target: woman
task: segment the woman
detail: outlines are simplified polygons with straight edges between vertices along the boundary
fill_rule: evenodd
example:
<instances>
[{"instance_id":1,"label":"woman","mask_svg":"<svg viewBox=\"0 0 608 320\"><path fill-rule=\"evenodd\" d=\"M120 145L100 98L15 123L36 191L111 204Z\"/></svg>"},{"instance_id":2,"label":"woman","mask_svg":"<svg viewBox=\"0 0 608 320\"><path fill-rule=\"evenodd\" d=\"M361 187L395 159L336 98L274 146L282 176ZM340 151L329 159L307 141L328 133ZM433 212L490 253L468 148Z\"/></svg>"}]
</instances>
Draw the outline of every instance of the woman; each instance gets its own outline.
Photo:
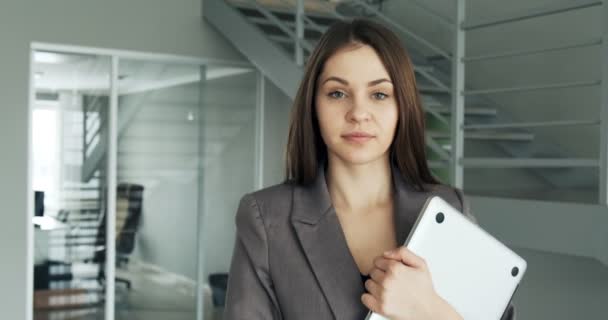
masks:
<instances>
[{"instance_id":1,"label":"woman","mask_svg":"<svg viewBox=\"0 0 608 320\"><path fill-rule=\"evenodd\" d=\"M246 195L242 198L236 217L237 237L231 264L224 319L317 319L364 319L369 309L392 319L414 320L433 319L462 319L453 308L434 291L430 274L423 260L401 245L407 237L425 200L432 195L438 195L468 214L461 191L439 183L432 175L427 165L424 139L425 123L411 62L399 39L385 27L369 21L357 20L333 24L322 37L309 59L293 106L286 156L287 179L285 183ZM509 307L502 319L513 319L513 308Z\"/></svg>"}]
</instances>

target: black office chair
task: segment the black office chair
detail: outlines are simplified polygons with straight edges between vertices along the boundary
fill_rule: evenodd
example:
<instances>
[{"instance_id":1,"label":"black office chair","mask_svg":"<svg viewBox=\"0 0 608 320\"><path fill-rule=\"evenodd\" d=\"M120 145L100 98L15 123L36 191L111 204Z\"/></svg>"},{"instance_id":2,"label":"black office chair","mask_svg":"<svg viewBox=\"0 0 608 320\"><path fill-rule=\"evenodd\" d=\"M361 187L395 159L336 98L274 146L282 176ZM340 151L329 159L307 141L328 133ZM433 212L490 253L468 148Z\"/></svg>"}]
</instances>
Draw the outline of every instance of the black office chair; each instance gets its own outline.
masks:
<instances>
[{"instance_id":1,"label":"black office chair","mask_svg":"<svg viewBox=\"0 0 608 320\"><path fill-rule=\"evenodd\" d=\"M143 191L143 186L134 184L123 183L117 186L116 243L116 262L117 266L122 267L128 263L130 254L133 252L135 245L135 237L142 213ZM105 281L105 275L104 268L106 259L105 234L107 216L104 212L97 234L97 242L99 245L92 262L100 264L98 278L99 283L103 285ZM125 284L128 290L131 288L131 282L127 279L117 277L116 282ZM126 207L123 205L127 203Z\"/></svg>"},{"instance_id":2,"label":"black office chair","mask_svg":"<svg viewBox=\"0 0 608 320\"><path fill-rule=\"evenodd\" d=\"M212 300L214 307L225 307L225 302L227 290L228 278L229 275L226 273L213 273L208 276L208 280L212 291Z\"/></svg>"}]
</instances>

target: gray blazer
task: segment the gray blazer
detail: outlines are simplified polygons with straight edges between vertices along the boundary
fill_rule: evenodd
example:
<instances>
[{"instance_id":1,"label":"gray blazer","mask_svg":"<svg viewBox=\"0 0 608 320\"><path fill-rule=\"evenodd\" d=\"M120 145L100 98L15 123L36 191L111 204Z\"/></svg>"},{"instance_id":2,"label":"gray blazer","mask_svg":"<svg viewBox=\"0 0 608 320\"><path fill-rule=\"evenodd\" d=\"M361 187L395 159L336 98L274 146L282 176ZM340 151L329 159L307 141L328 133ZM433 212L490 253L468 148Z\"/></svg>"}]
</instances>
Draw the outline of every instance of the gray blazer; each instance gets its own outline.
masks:
<instances>
[{"instance_id":1,"label":"gray blazer","mask_svg":"<svg viewBox=\"0 0 608 320\"><path fill-rule=\"evenodd\" d=\"M319 170L316 180L311 186L306 187L290 184L280 184L243 196L236 215L237 236L231 263L224 316L224 320L259 320L263 319L316 320L334 319L363 320L368 311L359 298L365 291L358 268L350 252L329 195L323 170ZM431 195L438 195L472 218L461 190L438 184L431 192L418 192L402 179L397 168L393 167L393 181L395 189L395 225L398 244L404 243L426 199ZM514 307L510 305L501 320L515 320Z\"/></svg>"}]
</instances>

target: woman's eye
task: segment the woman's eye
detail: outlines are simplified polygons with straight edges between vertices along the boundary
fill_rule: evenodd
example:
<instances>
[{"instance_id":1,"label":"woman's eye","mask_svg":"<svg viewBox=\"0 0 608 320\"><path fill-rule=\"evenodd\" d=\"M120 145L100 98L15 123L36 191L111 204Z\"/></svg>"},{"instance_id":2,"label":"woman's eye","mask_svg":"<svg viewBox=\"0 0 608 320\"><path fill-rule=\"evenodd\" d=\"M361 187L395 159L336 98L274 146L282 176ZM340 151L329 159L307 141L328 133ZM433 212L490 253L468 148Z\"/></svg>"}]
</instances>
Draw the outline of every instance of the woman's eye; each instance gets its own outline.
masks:
<instances>
[{"instance_id":1,"label":"woman's eye","mask_svg":"<svg viewBox=\"0 0 608 320\"><path fill-rule=\"evenodd\" d=\"M389 95L379 92L373 94L374 98L378 100L383 100L389 97L387 96Z\"/></svg>"},{"instance_id":2,"label":"woman's eye","mask_svg":"<svg viewBox=\"0 0 608 320\"><path fill-rule=\"evenodd\" d=\"M327 94L332 98L339 99L344 97L346 95L342 92L338 91L334 91Z\"/></svg>"}]
</instances>

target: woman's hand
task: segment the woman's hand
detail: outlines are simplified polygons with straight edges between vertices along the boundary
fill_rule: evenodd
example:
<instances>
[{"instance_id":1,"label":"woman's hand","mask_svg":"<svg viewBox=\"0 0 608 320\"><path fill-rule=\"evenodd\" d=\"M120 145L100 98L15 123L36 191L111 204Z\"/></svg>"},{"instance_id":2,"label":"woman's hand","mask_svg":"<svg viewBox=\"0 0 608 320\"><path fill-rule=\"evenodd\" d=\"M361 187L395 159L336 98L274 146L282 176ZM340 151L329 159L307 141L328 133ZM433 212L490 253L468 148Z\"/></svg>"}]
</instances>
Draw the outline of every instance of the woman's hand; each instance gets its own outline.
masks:
<instances>
[{"instance_id":1,"label":"woman's hand","mask_svg":"<svg viewBox=\"0 0 608 320\"><path fill-rule=\"evenodd\" d=\"M433 286L431 276L425 261L404 246L393 250L385 252L383 256L377 257L374 261L374 267L370 273L371 278L364 283L368 293L362 294L362 303L374 312L394 320L453 319L462 319L451 306L436 293Z\"/></svg>"}]
</instances>

